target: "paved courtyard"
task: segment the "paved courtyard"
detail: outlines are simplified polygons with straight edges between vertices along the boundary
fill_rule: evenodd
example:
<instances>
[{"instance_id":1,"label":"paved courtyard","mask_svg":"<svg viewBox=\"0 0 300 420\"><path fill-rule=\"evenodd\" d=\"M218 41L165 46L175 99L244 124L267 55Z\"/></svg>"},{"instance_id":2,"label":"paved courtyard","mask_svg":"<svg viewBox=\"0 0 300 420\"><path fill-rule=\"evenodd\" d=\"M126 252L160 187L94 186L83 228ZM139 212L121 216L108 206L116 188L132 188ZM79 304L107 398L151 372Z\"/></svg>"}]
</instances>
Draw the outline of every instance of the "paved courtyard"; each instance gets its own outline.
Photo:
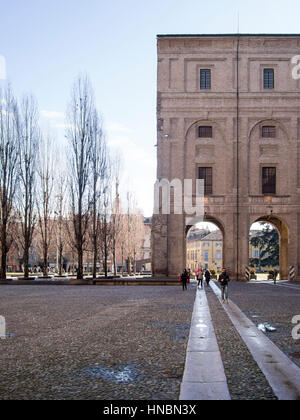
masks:
<instances>
[{"instance_id":1,"label":"paved courtyard","mask_svg":"<svg viewBox=\"0 0 300 420\"><path fill-rule=\"evenodd\" d=\"M300 340L294 340L292 337L292 330L294 326L291 319L296 315L300 315L300 284L294 284L285 282L281 282L275 285L271 282L265 283L230 283L230 297L248 317L257 325L265 322L269 322L277 328L277 332L267 333L267 336L296 364L300 367Z\"/></svg>"},{"instance_id":2,"label":"paved courtyard","mask_svg":"<svg viewBox=\"0 0 300 420\"><path fill-rule=\"evenodd\" d=\"M51 286L0 286L0 314L6 317L7 331L13 337L0 341L0 399L140 399L178 400L185 365L186 351L195 299L196 285L190 285L189 290L183 293L180 287L89 287ZM293 316L300 313L300 285L280 284L276 286L263 283L230 283L230 297L247 316L257 325L261 322L271 322L278 330L266 335L296 364L300 367L300 340L293 340L291 333L293 326L291 322ZM275 399L272 389L212 292L209 288L206 293L232 399Z\"/></svg>"},{"instance_id":3,"label":"paved courtyard","mask_svg":"<svg viewBox=\"0 0 300 420\"><path fill-rule=\"evenodd\" d=\"M16 334L15 338L0 341L0 399L174 399L178 399L185 361L186 348L195 296L195 289L183 293L179 287L116 287L22 286L2 286L0 290L0 314L6 317L7 332Z\"/></svg>"}]
</instances>

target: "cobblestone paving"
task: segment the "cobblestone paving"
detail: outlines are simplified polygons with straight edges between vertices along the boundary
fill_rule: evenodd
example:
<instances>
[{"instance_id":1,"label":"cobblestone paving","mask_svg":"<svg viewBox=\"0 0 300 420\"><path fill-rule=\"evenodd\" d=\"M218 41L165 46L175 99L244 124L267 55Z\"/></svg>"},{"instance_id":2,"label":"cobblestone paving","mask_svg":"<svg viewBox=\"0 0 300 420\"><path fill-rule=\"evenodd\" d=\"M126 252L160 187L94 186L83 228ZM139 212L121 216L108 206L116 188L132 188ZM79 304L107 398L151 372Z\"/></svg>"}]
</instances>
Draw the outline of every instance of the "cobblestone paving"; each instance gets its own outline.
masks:
<instances>
[{"instance_id":1,"label":"cobblestone paving","mask_svg":"<svg viewBox=\"0 0 300 420\"><path fill-rule=\"evenodd\" d=\"M185 361L188 336L195 297L195 286L183 293L180 287L118 287L14 286L0 286L0 314L6 317L7 332L16 334L15 338L0 340L0 399L167 399L174 400L178 399Z\"/></svg>"},{"instance_id":2,"label":"cobblestone paving","mask_svg":"<svg viewBox=\"0 0 300 420\"><path fill-rule=\"evenodd\" d=\"M290 287L282 285L277 286L265 284L241 283L231 283L229 287L230 297L249 318L257 325L264 322L269 322L277 328L276 332L266 334L292 361L300 367L300 340L294 340L292 336L292 330L294 326L291 319L296 315L300 315L300 285L290 285Z\"/></svg>"},{"instance_id":3,"label":"cobblestone paving","mask_svg":"<svg viewBox=\"0 0 300 420\"><path fill-rule=\"evenodd\" d=\"M242 340L231 321L213 292L210 288L206 288L206 293L213 321L215 332L219 346L230 393L232 400L275 400L277 399L272 390L265 377L254 360L248 349Z\"/></svg>"}]
</instances>

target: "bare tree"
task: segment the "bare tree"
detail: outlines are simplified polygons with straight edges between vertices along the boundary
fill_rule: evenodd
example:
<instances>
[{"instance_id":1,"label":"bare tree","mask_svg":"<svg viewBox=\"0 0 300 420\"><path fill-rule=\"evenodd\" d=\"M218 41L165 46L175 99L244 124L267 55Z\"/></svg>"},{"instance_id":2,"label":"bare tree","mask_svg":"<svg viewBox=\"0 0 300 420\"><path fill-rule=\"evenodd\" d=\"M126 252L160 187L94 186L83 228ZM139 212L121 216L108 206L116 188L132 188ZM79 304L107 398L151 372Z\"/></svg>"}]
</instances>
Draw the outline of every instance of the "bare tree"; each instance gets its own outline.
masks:
<instances>
[{"instance_id":1,"label":"bare tree","mask_svg":"<svg viewBox=\"0 0 300 420\"><path fill-rule=\"evenodd\" d=\"M108 275L108 258L110 253L111 247L111 233L110 210L111 206L110 205L110 185L107 185L104 189L101 202L100 226L100 235L99 237L100 241L100 245L102 253L102 257L104 269L105 277L109 276Z\"/></svg>"},{"instance_id":2,"label":"bare tree","mask_svg":"<svg viewBox=\"0 0 300 420\"><path fill-rule=\"evenodd\" d=\"M0 92L0 233L1 255L0 280L6 280L7 260L7 254L12 244L13 240L12 234L16 225L15 220L14 205L14 201L19 179L19 171L18 134L17 126L18 120L18 113L17 104L9 87L4 93Z\"/></svg>"},{"instance_id":3,"label":"bare tree","mask_svg":"<svg viewBox=\"0 0 300 420\"><path fill-rule=\"evenodd\" d=\"M127 197L127 227L127 269L129 274L131 274L133 266L134 275L136 272L136 260L140 253L141 248L144 235L144 230L143 217L141 212L137 208L136 201L132 193L128 192Z\"/></svg>"},{"instance_id":4,"label":"bare tree","mask_svg":"<svg viewBox=\"0 0 300 420\"><path fill-rule=\"evenodd\" d=\"M37 201L38 219L39 229L41 237L42 252L43 258L43 274L46 278L48 274L48 253L52 237L53 227L53 204L54 171L53 168L53 144L50 138L45 141L41 140L38 176L38 186Z\"/></svg>"},{"instance_id":5,"label":"bare tree","mask_svg":"<svg viewBox=\"0 0 300 420\"><path fill-rule=\"evenodd\" d=\"M57 190L56 201L55 208L56 206L55 215L56 215L55 220L56 233L57 251L57 255L58 275L62 277L63 261L63 253L65 245L65 228L64 217L65 205L66 199L65 201L66 185L66 177L62 172L57 178Z\"/></svg>"},{"instance_id":6,"label":"bare tree","mask_svg":"<svg viewBox=\"0 0 300 420\"><path fill-rule=\"evenodd\" d=\"M118 243L122 241L121 235L122 229L122 213L120 197L119 192L120 181L121 159L119 155L117 155L114 160L112 164L112 174L113 182L115 190L115 197L113 201L112 213L111 218L111 240L112 254L114 270L114 275L117 276L117 259L116 259ZM122 254L122 265L123 263L123 252Z\"/></svg>"},{"instance_id":7,"label":"bare tree","mask_svg":"<svg viewBox=\"0 0 300 420\"><path fill-rule=\"evenodd\" d=\"M77 253L78 261L77 279L83 279L83 257L84 247L87 237L87 233L91 200L89 185L91 170L92 144L91 131L92 118L94 111L94 97L92 88L86 76L80 76L74 85L68 112L69 127L67 130L67 137L70 147L68 159L69 159L69 184L71 211L73 228L73 243Z\"/></svg>"},{"instance_id":8,"label":"bare tree","mask_svg":"<svg viewBox=\"0 0 300 420\"><path fill-rule=\"evenodd\" d=\"M21 245L23 249L23 255L24 277L28 279L29 273L29 254L37 219L35 210L36 180L37 161L40 141L41 136L38 124L38 117L37 106L32 96L24 96L20 110L20 115L18 129L18 152L20 157L19 161L20 181L20 187L18 197L18 212L20 219L20 232L18 236Z\"/></svg>"},{"instance_id":9,"label":"bare tree","mask_svg":"<svg viewBox=\"0 0 300 420\"><path fill-rule=\"evenodd\" d=\"M104 190L107 176L108 166L108 161L106 144L100 120L97 111L94 110L90 127L90 134L92 143L91 158L91 167L92 171L91 182L92 197L91 214L91 218L92 222L91 225L90 238L92 247L93 261L93 265L92 274L93 278L97 278L97 265L99 254L99 237L101 229L100 212L100 201L105 192Z\"/></svg>"}]
</instances>

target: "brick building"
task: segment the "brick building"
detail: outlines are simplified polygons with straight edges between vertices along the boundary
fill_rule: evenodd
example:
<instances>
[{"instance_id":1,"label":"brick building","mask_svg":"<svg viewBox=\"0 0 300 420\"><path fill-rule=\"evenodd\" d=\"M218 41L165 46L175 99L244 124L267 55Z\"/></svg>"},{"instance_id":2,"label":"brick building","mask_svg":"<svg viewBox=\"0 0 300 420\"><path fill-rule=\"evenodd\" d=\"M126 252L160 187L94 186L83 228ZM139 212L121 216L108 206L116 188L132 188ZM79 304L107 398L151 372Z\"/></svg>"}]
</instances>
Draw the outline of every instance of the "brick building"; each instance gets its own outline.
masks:
<instances>
[{"instance_id":1,"label":"brick building","mask_svg":"<svg viewBox=\"0 0 300 420\"><path fill-rule=\"evenodd\" d=\"M249 232L252 224L259 221L265 221L276 227L280 235L280 277L286 280L295 269L296 280L300 281L300 81L295 78L293 58L300 54L300 35L268 35L158 35L158 158L157 179L172 179L205 179L205 221L215 223L223 234L223 264L230 269L232 278L244 281L246 269L249 265ZM190 227L186 214L168 214L154 214L152 226L152 259L154 275L177 276L186 265L186 237Z\"/></svg>"}]
</instances>

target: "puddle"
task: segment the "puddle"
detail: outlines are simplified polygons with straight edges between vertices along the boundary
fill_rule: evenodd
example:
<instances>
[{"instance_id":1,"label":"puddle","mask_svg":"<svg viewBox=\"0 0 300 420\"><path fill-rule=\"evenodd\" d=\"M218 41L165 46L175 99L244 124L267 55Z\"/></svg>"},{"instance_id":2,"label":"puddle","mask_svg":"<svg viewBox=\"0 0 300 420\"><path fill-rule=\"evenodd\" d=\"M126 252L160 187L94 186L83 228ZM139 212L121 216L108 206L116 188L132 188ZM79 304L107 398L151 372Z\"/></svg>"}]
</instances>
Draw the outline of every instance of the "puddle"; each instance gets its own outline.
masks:
<instances>
[{"instance_id":1,"label":"puddle","mask_svg":"<svg viewBox=\"0 0 300 420\"><path fill-rule=\"evenodd\" d=\"M170 337L173 341L186 340L188 339L190 331L190 324L173 323L161 322L150 322L150 324L156 327L158 327L164 330L168 333Z\"/></svg>"},{"instance_id":2,"label":"puddle","mask_svg":"<svg viewBox=\"0 0 300 420\"><path fill-rule=\"evenodd\" d=\"M7 333L3 336L2 334L0 337L0 339L4 340L5 339L12 339L16 337L18 335L14 333Z\"/></svg>"},{"instance_id":3,"label":"puddle","mask_svg":"<svg viewBox=\"0 0 300 420\"><path fill-rule=\"evenodd\" d=\"M102 379L113 382L120 383L125 383L138 382L141 378L141 374L139 370L135 366L129 365L125 365L127 366L122 365L115 368L111 368L100 366L92 366L84 368L83 372L93 378L98 379Z\"/></svg>"}]
</instances>

